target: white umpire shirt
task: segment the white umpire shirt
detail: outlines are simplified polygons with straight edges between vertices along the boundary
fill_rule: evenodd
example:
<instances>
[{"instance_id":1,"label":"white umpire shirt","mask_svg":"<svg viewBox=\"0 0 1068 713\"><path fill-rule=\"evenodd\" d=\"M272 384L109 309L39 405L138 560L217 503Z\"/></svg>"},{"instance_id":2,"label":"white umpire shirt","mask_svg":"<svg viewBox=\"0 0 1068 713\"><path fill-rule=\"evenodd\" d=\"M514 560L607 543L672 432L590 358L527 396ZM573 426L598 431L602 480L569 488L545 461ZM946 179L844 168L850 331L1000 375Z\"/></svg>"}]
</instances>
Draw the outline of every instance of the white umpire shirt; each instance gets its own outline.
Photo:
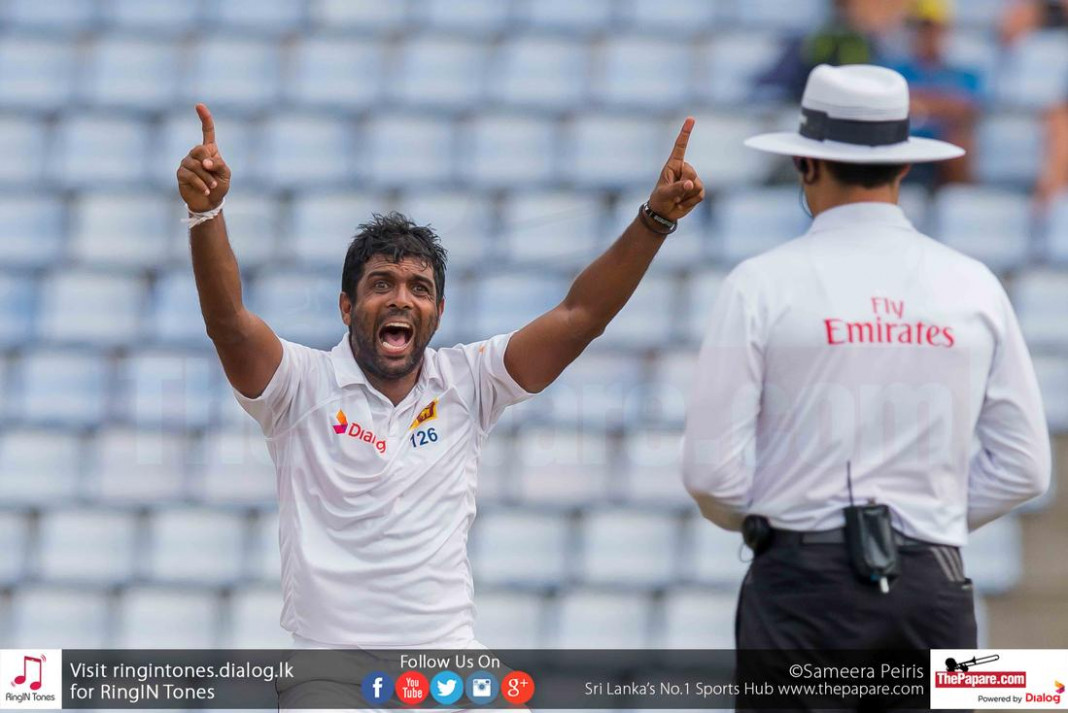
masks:
<instances>
[{"instance_id":1,"label":"white umpire shirt","mask_svg":"<svg viewBox=\"0 0 1068 713\"><path fill-rule=\"evenodd\" d=\"M886 503L894 514L895 526L906 535L945 545L964 545L969 532L1047 490L1051 466L1050 443L1034 370L1010 302L997 278L983 265L917 232L896 204L855 202L819 213L806 234L738 266L726 279L714 303L688 411L683 460L684 482L706 517L727 529L738 529L746 513L767 516L774 527L806 532L843 526L842 508L850 504L845 465L851 461L854 501Z\"/></svg>"},{"instance_id":2,"label":"white umpire shirt","mask_svg":"<svg viewBox=\"0 0 1068 713\"><path fill-rule=\"evenodd\" d=\"M266 389L258 398L236 397L262 427L277 472L283 597L282 626L304 641L366 647L426 646L463 647L473 642L473 582L466 549L468 530L474 518L477 467L482 444L505 407L530 397L506 371L503 358L510 335L501 335L483 342L425 352L421 373L413 390L397 406L371 386L351 353L347 336L329 353L282 340L284 357Z\"/></svg>"}]
</instances>

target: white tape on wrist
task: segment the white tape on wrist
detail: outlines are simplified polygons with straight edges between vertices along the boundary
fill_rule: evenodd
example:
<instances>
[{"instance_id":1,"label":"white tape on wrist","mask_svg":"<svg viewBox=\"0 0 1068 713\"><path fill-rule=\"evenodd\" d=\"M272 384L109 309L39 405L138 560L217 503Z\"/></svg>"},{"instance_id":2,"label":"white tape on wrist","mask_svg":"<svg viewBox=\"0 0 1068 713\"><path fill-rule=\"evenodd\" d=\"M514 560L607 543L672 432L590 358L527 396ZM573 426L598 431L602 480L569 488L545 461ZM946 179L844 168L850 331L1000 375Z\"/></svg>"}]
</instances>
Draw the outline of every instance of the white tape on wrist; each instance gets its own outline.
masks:
<instances>
[{"instance_id":1,"label":"white tape on wrist","mask_svg":"<svg viewBox=\"0 0 1068 713\"><path fill-rule=\"evenodd\" d=\"M196 212L189 210L189 217L182 219L182 222L190 229L205 222L212 220L220 214L223 208L225 201L225 197L216 208L205 212Z\"/></svg>"}]
</instances>

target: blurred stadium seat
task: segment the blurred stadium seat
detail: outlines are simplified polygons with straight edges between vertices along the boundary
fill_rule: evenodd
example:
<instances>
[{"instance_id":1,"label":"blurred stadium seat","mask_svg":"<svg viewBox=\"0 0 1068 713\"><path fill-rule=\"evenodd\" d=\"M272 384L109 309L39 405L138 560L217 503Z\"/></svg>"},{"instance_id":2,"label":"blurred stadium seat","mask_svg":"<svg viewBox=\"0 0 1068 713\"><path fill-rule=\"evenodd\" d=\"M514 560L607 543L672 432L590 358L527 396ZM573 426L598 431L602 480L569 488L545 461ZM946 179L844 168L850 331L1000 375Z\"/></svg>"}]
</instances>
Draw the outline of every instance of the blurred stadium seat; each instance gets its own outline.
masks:
<instances>
[{"instance_id":1,"label":"blurred stadium seat","mask_svg":"<svg viewBox=\"0 0 1068 713\"><path fill-rule=\"evenodd\" d=\"M464 132L461 138L465 159L462 164L461 179L484 188L495 189L503 187L525 187L547 184L554 178L557 162L555 154L557 145L556 128L553 122L520 114L487 114L479 116L463 127Z\"/></svg>"},{"instance_id":2,"label":"blurred stadium seat","mask_svg":"<svg viewBox=\"0 0 1068 713\"><path fill-rule=\"evenodd\" d=\"M235 590L230 600L228 615L230 626L229 640L225 645L230 648L273 649L287 649L292 647L292 635L283 629L280 624L282 594L276 583L269 585L252 585Z\"/></svg>"},{"instance_id":3,"label":"blurred stadium seat","mask_svg":"<svg viewBox=\"0 0 1068 713\"><path fill-rule=\"evenodd\" d=\"M594 99L606 104L630 107L641 110L656 106L658 112L674 110L683 105L689 99L694 66L693 53L689 47L675 39L670 40L650 38L646 35L610 37L600 48L599 66L602 72L594 78Z\"/></svg>"},{"instance_id":4,"label":"blurred stadium seat","mask_svg":"<svg viewBox=\"0 0 1068 713\"><path fill-rule=\"evenodd\" d=\"M1027 342L1033 348L1068 349L1068 332L1064 327L1063 305L1068 304L1068 273L1039 268L1022 273L1014 283L1011 296L1019 317L1020 325Z\"/></svg>"},{"instance_id":5,"label":"blurred stadium seat","mask_svg":"<svg viewBox=\"0 0 1068 713\"><path fill-rule=\"evenodd\" d=\"M544 620L544 600L539 594L510 590L480 589L477 598L476 638L482 643L494 649L534 649L542 646L542 633L546 627Z\"/></svg>"},{"instance_id":6,"label":"blurred stadium seat","mask_svg":"<svg viewBox=\"0 0 1068 713\"><path fill-rule=\"evenodd\" d=\"M788 240L801 235L807 230L808 220L798 204L799 188L787 187L757 189L740 189L725 194L715 207L713 216L715 223L714 234L719 244L723 260L729 264L733 264L773 248Z\"/></svg>"},{"instance_id":7,"label":"blurred stadium seat","mask_svg":"<svg viewBox=\"0 0 1068 713\"><path fill-rule=\"evenodd\" d=\"M650 645L651 609L649 597L639 593L580 588L569 591L558 599L557 626L555 636L549 643L549 648L576 649L617 649L646 648Z\"/></svg>"},{"instance_id":8,"label":"blurred stadium seat","mask_svg":"<svg viewBox=\"0 0 1068 713\"><path fill-rule=\"evenodd\" d=\"M154 39L103 36L91 47L87 58L86 81L79 86L83 99L96 107L117 107L148 110L165 108L174 101L177 92L181 57L177 43Z\"/></svg>"},{"instance_id":9,"label":"blurred stadium seat","mask_svg":"<svg viewBox=\"0 0 1068 713\"><path fill-rule=\"evenodd\" d=\"M53 510L42 516L39 526L38 560L35 569L37 575L43 580L63 584L121 584L131 579L136 573L136 545L141 540L136 516L128 513L105 510L62 509Z\"/></svg>"},{"instance_id":10,"label":"blurred stadium seat","mask_svg":"<svg viewBox=\"0 0 1068 713\"><path fill-rule=\"evenodd\" d=\"M656 643L659 647L678 649L732 649L735 644L734 630L737 595L700 589L676 588L666 595L664 601L664 626Z\"/></svg>"},{"instance_id":11,"label":"blurred stadium seat","mask_svg":"<svg viewBox=\"0 0 1068 713\"><path fill-rule=\"evenodd\" d=\"M115 646L119 648L151 649L160 648L178 648L209 649L218 645L220 638L221 601L212 591L200 589L142 585L126 589L121 596Z\"/></svg>"},{"instance_id":12,"label":"blurred stadium seat","mask_svg":"<svg viewBox=\"0 0 1068 713\"><path fill-rule=\"evenodd\" d=\"M243 514L206 509L181 507L159 510L152 515L147 526L147 538L150 548L147 558L146 571L151 579L160 582L227 584L241 578L246 548L246 523Z\"/></svg>"},{"instance_id":13,"label":"blurred stadium seat","mask_svg":"<svg viewBox=\"0 0 1068 713\"><path fill-rule=\"evenodd\" d=\"M580 525L581 539L583 543L582 579L591 584L618 587L655 587L670 584L678 575L676 557L680 540L677 519L670 514L645 511L611 510L593 510L585 515Z\"/></svg>"},{"instance_id":14,"label":"blurred stadium seat","mask_svg":"<svg viewBox=\"0 0 1068 713\"><path fill-rule=\"evenodd\" d=\"M569 551L573 548L569 522L565 515L530 512L520 509L490 510L480 516L477 527L473 529L471 542L474 572L479 581L489 585L551 586L569 580Z\"/></svg>"},{"instance_id":15,"label":"blurred stadium seat","mask_svg":"<svg viewBox=\"0 0 1068 713\"><path fill-rule=\"evenodd\" d=\"M47 648L55 647L82 649L101 648L109 644L109 607L105 593L84 587L64 587L26 583L13 594L11 604L11 625L10 638L4 637L12 646Z\"/></svg>"},{"instance_id":16,"label":"blurred stadium seat","mask_svg":"<svg viewBox=\"0 0 1068 713\"><path fill-rule=\"evenodd\" d=\"M14 428L0 434L0 490L0 501L15 506L44 506L58 502L72 503L78 499L82 476L80 465L84 462L85 446L80 436L68 433L56 433L46 429ZM20 561L16 553L8 565Z\"/></svg>"},{"instance_id":17,"label":"blurred stadium seat","mask_svg":"<svg viewBox=\"0 0 1068 713\"><path fill-rule=\"evenodd\" d=\"M101 502L117 505L134 506L147 502L162 504L183 499L186 495L186 465L189 444L184 434L166 433L155 430L112 427L101 432L94 441L95 453L85 477L87 495Z\"/></svg>"},{"instance_id":18,"label":"blurred stadium seat","mask_svg":"<svg viewBox=\"0 0 1068 713\"><path fill-rule=\"evenodd\" d=\"M1029 199L1024 194L985 187L955 185L945 187L937 196L934 207L936 228L934 232L942 242L983 262L995 271L1009 270L1022 266L1028 261L1031 251L1031 226Z\"/></svg>"},{"instance_id":19,"label":"blurred stadium seat","mask_svg":"<svg viewBox=\"0 0 1068 713\"><path fill-rule=\"evenodd\" d=\"M1043 145L1042 127L1032 115L1001 115L988 115L980 121L977 133L976 162L976 172L983 182L1015 184L1029 188L1041 168Z\"/></svg>"},{"instance_id":20,"label":"blurred stadium seat","mask_svg":"<svg viewBox=\"0 0 1068 713\"><path fill-rule=\"evenodd\" d=\"M596 256L597 247L605 242L602 202L596 193L577 193L572 191L528 192L513 194L503 200L501 207L501 227L499 241L506 257L511 263L571 267L580 267Z\"/></svg>"},{"instance_id":21,"label":"blurred stadium seat","mask_svg":"<svg viewBox=\"0 0 1068 713\"><path fill-rule=\"evenodd\" d=\"M567 0L516 0L516 16L519 24L546 30L584 34L593 33L606 28L612 18L613 4L610 0L588 0L578 3Z\"/></svg>"},{"instance_id":22,"label":"blurred stadium seat","mask_svg":"<svg viewBox=\"0 0 1068 713\"><path fill-rule=\"evenodd\" d=\"M414 106L430 106L454 109L464 109L474 105L481 100L485 89L488 47L483 42L441 38L432 35L414 37L400 48L401 58L390 89L395 100Z\"/></svg>"},{"instance_id":23,"label":"blurred stadium seat","mask_svg":"<svg viewBox=\"0 0 1068 713\"><path fill-rule=\"evenodd\" d=\"M518 35L503 41L491 69L490 92L494 99L511 105L565 109L579 106L585 95L589 78L590 51L585 43L563 38L539 35Z\"/></svg>"},{"instance_id":24,"label":"blurred stadium seat","mask_svg":"<svg viewBox=\"0 0 1068 713\"><path fill-rule=\"evenodd\" d=\"M608 493L608 482L611 474L608 444L602 434L575 431L563 428L527 428L517 437L514 468L517 496L523 503L562 506L580 506L585 504L603 502Z\"/></svg>"}]
</instances>

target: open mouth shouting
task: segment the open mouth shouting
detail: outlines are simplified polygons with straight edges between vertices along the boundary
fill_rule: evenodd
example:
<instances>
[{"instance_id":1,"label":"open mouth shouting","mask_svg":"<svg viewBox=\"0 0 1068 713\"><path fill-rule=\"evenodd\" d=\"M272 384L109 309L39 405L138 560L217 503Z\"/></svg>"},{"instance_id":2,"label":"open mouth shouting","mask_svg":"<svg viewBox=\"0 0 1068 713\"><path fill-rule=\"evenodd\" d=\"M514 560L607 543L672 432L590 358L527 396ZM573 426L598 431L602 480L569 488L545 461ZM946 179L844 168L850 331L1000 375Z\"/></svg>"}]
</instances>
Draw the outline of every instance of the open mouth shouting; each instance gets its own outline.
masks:
<instances>
[{"instance_id":1,"label":"open mouth shouting","mask_svg":"<svg viewBox=\"0 0 1068 713\"><path fill-rule=\"evenodd\" d=\"M406 322L394 320L387 322L378 329L378 341L381 348L387 355L400 355L407 351L413 341L414 333L414 327Z\"/></svg>"}]
</instances>

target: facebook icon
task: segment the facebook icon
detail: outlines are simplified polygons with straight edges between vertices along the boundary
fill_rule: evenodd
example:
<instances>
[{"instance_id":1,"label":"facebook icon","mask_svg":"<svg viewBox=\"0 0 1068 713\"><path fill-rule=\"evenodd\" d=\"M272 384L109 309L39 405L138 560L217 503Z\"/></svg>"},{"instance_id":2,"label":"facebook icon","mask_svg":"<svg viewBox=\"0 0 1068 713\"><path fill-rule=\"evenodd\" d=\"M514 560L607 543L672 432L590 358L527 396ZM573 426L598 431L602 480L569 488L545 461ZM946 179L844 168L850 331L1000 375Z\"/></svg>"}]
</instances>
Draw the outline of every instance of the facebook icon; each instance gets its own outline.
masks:
<instances>
[{"instance_id":1,"label":"facebook icon","mask_svg":"<svg viewBox=\"0 0 1068 713\"><path fill-rule=\"evenodd\" d=\"M392 680L386 673L376 671L369 674L363 679L361 687L362 694L366 701L371 704L381 704L390 699L392 695L394 684Z\"/></svg>"}]
</instances>

